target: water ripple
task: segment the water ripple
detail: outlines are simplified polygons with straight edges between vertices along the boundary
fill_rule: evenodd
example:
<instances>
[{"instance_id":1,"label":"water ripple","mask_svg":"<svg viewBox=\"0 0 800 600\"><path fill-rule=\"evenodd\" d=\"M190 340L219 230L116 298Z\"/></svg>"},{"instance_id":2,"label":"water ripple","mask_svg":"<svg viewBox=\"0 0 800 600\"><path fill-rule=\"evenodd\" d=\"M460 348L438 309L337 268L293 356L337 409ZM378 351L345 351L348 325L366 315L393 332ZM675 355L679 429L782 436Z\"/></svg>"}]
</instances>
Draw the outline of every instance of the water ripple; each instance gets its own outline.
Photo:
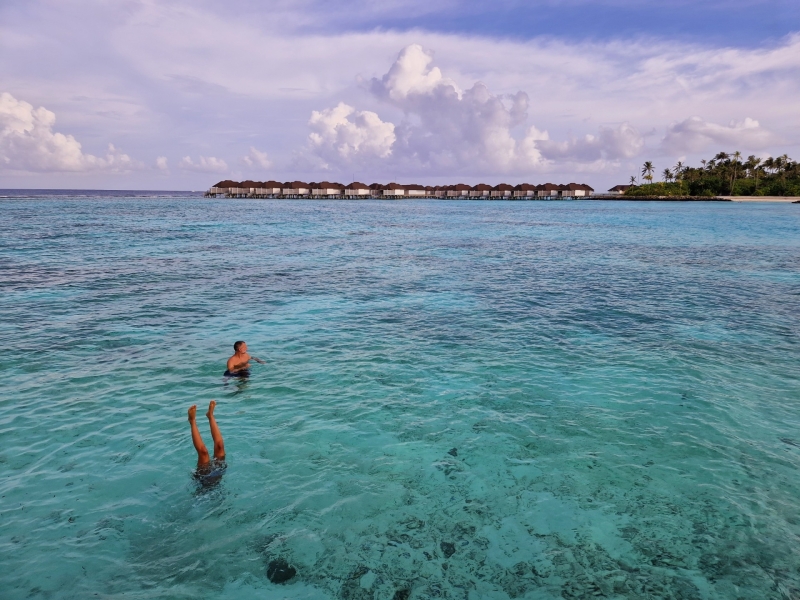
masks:
<instances>
[{"instance_id":1,"label":"water ripple","mask_svg":"<svg viewBox=\"0 0 800 600\"><path fill-rule=\"evenodd\" d=\"M0 549L3 598L123 596L127 598L517 598L800 598L800 476L800 347L800 218L793 205L584 203L207 201L196 198L97 198L3 198L0 219L0 364L2 369ZM229 461L221 485L203 490L191 478L195 458L185 419L188 405L216 398ZM223 379L224 362L236 338L268 362L244 382ZM286 559L298 574L285 588L268 581L267 564Z\"/></svg>"}]
</instances>

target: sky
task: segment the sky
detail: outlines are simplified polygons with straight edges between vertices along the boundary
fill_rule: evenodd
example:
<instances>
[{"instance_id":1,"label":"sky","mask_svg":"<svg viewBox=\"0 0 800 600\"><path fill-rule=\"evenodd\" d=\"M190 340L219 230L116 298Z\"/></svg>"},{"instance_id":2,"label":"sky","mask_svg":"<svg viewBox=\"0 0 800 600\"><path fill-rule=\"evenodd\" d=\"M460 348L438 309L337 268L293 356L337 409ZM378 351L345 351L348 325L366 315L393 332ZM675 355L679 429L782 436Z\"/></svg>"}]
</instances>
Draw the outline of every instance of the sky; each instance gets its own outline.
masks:
<instances>
[{"instance_id":1,"label":"sky","mask_svg":"<svg viewBox=\"0 0 800 600\"><path fill-rule=\"evenodd\" d=\"M680 161L692 165L721 151L800 159L800 1L753 1L512 0L462 1L387 0L383 2L300 0L192 0L4 0L0 5L0 188L204 190L223 179L422 183L587 183L599 191L639 175L643 161L653 161L658 173Z\"/></svg>"}]
</instances>

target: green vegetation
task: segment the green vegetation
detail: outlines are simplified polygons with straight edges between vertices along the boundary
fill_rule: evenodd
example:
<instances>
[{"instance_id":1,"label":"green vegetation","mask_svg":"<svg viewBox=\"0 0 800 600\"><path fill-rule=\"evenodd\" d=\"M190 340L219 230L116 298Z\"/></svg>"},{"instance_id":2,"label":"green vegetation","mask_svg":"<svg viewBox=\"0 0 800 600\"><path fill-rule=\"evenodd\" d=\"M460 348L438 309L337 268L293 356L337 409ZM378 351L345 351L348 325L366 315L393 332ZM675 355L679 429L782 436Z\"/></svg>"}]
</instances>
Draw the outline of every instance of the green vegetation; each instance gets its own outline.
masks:
<instances>
[{"instance_id":1,"label":"green vegetation","mask_svg":"<svg viewBox=\"0 0 800 600\"><path fill-rule=\"evenodd\" d=\"M785 154L776 158L770 157L762 160L752 155L743 161L741 153L737 151L731 154L720 152L712 160L700 160L702 167L689 167L680 162L672 168L665 168L662 173L662 182L652 183L655 168L651 160L644 163L641 172L642 178L648 182L636 186L636 177L632 176L630 181L632 186L624 194L631 196L800 196L800 163L794 161Z\"/></svg>"}]
</instances>

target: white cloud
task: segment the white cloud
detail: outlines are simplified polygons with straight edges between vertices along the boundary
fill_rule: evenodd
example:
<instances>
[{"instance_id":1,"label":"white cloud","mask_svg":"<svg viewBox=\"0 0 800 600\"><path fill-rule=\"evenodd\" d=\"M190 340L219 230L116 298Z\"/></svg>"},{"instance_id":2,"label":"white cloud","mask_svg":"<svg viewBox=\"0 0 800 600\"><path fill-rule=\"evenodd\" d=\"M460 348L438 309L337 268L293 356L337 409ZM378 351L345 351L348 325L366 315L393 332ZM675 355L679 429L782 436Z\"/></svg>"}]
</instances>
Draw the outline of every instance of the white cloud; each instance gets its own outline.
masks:
<instances>
[{"instance_id":1,"label":"white cloud","mask_svg":"<svg viewBox=\"0 0 800 600\"><path fill-rule=\"evenodd\" d=\"M179 163L179 168L184 170L208 173L223 173L228 171L228 165L224 160L213 157L200 156L198 161L196 164L190 156L184 156Z\"/></svg>"},{"instance_id":2,"label":"white cloud","mask_svg":"<svg viewBox=\"0 0 800 600\"><path fill-rule=\"evenodd\" d=\"M309 141L315 152L323 158L334 160L347 160L362 156L369 158L375 157L384 158L388 157L396 140L395 127L392 123L382 121L375 112L367 111L358 111L344 103L339 103L336 107L313 112L308 123L311 130Z\"/></svg>"},{"instance_id":3,"label":"white cloud","mask_svg":"<svg viewBox=\"0 0 800 600\"><path fill-rule=\"evenodd\" d=\"M371 153L410 170L495 173L520 172L547 168L549 161L557 160L581 163L614 160L636 156L643 149L644 141L640 133L627 123L614 127L600 127L598 134L563 142L552 141L548 133L531 126L523 130L530 106L529 96L524 91L503 95L493 94L485 84L477 82L463 92L453 79L446 78L433 63L433 55L418 44L411 44L402 50L385 75L370 81L369 89L376 98L402 111L406 117L397 126L384 122L373 112L358 113L351 106L341 103L335 108L312 113L310 141L317 154L329 159L332 152L342 158L352 158L370 136L380 129L380 152ZM361 126L347 119L352 115L369 117L370 122Z\"/></svg>"},{"instance_id":4,"label":"white cloud","mask_svg":"<svg viewBox=\"0 0 800 600\"><path fill-rule=\"evenodd\" d=\"M537 143L537 147L545 158L553 160L568 160L580 162L588 162L632 158L640 154L644 146L644 139L637 129L626 123L616 127L601 127L597 135L588 134L581 138L560 142L545 139Z\"/></svg>"},{"instance_id":5,"label":"white cloud","mask_svg":"<svg viewBox=\"0 0 800 600\"><path fill-rule=\"evenodd\" d=\"M559 115L573 115L579 119L602 113L602 122L629 122L641 129L665 125L674 119L704 112L699 107L712 107L726 118L753 113L743 107L763 106L764 92L775 90L773 113L777 119L794 111L789 99L800 90L800 34L760 48L730 48L649 38L596 41L563 41L550 37L516 40L415 30L383 30L326 35L297 32L280 33L234 14L219 15L194 5L147 3L114 32L113 42L117 50L151 79L160 81L177 75L224 90L265 99L304 99L327 96L352 85L353 74L383 73L382 63L399 48L414 44L437 49L442 68L433 67L424 77L408 82L400 74L414 72L413 64L397 65L398 72L390 71L386 82L394 95L434 88L447 73L455 80L479 80L500 94L522 88L536 94L538 121L559 119ZM215 42L221 20L238 34L222 47ZM407 62L427 60L423 54L405 56ZM137 42L145 31L150 43L142 48ZM207 61L194 60L199 55L209 56Z\"/></svg>"},{"instance_id":6,"label":"white cloud","mask_svg":"<svg viewBox=\"0 0 800 600\"><path fill-rule=\"evenodd\" d=\"M370 161L363 178L456 176L461 168L465 180L503 171L544 169L569 176L574 170L602 165L609 178L629 171L643 154L672 151L669 144L659 145L671 126L694 114L723 125L750 115L765 130L779 132L783 140L764 148L764 153L800 155L800 34L748 46L732 36L728 47L712 41L696 43L652 35L584 38L569 35L568 28L550 35L515 36L402 29L402 19L396 29L357 29L353 20L386 8L363 4L341 29L303 4L279 2L270 13L224 9L204 2L136 0L122 10L98 1L55 3L43 0L27 0L25 11L6 10L0 25L0 80L20 98L35 98L58 115L60 126L86 145L101 131L106 140L125 140L126 151L173 155L173 176L190 182L197 174L176 168L180 156L206 154L241 157L250 145L270 149L275 178L316 179L316 164ZM355 109L348 121L361 111L373 112L382 124L395 126L391 153L384 158L345 145L346 160L333 142L310 152L308 119L312 111L335 106L341 101ZM470 135L483 130L482 146L452 133L467 113L464 95L478 81L510 114L513 96L520 90L527 91L529 120L507 127L500 120L510 118L499 109L492 117L493 100L484 103L490 114L479 113ZM463 104L441 102L438 106L457 106L456 116L445 115L440 130L423 123L423 114L436 115L428 106L449 88ZM647 146L628 161L638 142L615 146L604 131L625 124L646 135ZM307 154L329 157L300 170L289 158L301 145ZM429 53L408 54L396 62L397 51L412 44L436 50L435 62ZM130 179L143 187L148 177L160 181L161 171L147 168ZM385 95L364 95L364 81L382 83ZM675 136L669 138L674 147L700 147ZM48 178L47 182L71 182L70 174ZM436 140L463 140L450 149ZM220 45L219 31L236 31ZM681 150L695 164L700 157ZM497 160L485 155L496 147Z\"/></svg>"},{"instance_id":7,"label":"white cloud","mask_svg":"<svg viewBox=\"0 0 800 600\"><path fill-rule=\"evenodd\" d=\"M83 153L81 144L71 135L64 135L53 130L56 120L55 114L43 107L34 108L30 103L17 99L8 93L0 93L0 168L11 170L41 172L64 171L78 172L96 170L115 172L129 171L142 166L117 149L109 143L106 155L101 157Z\"/></svg>"},{"instance_id":8,"label":"white cloud","mask_svg":"<svg viewBox=\"0 0 800 600\"><path fill-rule=\"evenodd\" d=\"M395 62L381 80L373 79L371 88L379 95L385 95L391 100L402 103L412 96L421 96L433 93L437 88L441 88L445 93L454 93L460 98L461 92L453 80L444 78L439 67L430 67L433 60L433 54L425 51L420 44L411 44L400 52Z\"/></svg>"},{"instance_id":9,"label":"white cloud","mask_svg":"<svg viewBox=\"0 0 800 600\"><path fill-rule=\"evenodd\" d=\"M728 126L707 122L698 117L693 117L670 125L665 136L662 141L662 147L668 154L677 154L685 152L699 152L713 147L714 150L725 149L741 149L747 151L762 149L778 141L778 137L773 133L762 127L759 122L748 117L739 122L731 121Z\"/></svg>"},{"instance_id":10,"label":"white cloud","mask_svg":"<svg viewBox=\"0 0 800 600\"><path fill-rule=\"evenodd\" d=\"M163 156L159 156L156 160L156 168L162 171L168 171L168 161L167 157Z\"/></svg>"},{"instance_id":11,"label":"white cloud","mask_svg":"<svg viewBox=\"0 0 800 600\"><path fill-rule=\"evenodd\" d=\"M535 144L519 144L512 135L512 129L522 124L527 117L529 98L524 92L503 96L494 95L481 81L463 92L452 79L445 78L438 67L432 66L433 56L418 44L411 44L403 49L387 73L381 79L373 78L369 89L379 98L402 110L408 116L398 127L397 158L422 168L455 170L472 169L504 172L518 168L531 168L541 163L541 157Z\"/></svg>"},{"instance_id":12,"label":"white cloud","mask_svg":"<svg viewBox=\"0 0 800 600\"><path fill-rule=\"evenodd\" d=\"M262 152L251 146L249 153L242 158L242 162L249 167L257 167L265 169L272 167L272 162L270 161L266 152Z\"/></svg>"}]
</instances>

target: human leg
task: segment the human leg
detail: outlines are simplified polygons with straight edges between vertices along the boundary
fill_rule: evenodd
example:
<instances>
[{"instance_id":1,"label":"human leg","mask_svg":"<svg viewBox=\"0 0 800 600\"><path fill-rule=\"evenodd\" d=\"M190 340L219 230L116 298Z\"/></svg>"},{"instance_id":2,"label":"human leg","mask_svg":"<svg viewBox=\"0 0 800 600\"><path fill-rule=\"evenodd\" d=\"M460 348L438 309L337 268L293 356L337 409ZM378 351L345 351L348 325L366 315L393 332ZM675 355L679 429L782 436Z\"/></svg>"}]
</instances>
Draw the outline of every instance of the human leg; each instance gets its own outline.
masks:
<instances>
[{"instance_id":1,"label":"human leg","mask_svg":"<svg viewBox=\"0 0 800 600\"><path fill-rule=\"evenodd\" d=\"M209 454L200 434L196 424L196 405L192 405L188 411L188 418L191 428L192 441L198 456L198 467L210 463Z\"/></svg>"},{"instance_id":2,"label":"human leg","mask_svg":"<svg viewBox=\"0 0 800 600\"><path fill-rule=\"evenodd\" d=\"M215 400L210 400L208 411L206 415L208 418L212 437L214 442L214 458L222 461L225 457L224 441L214 416L214 411L216 404Z\"/></svg>"}]
</instances>

